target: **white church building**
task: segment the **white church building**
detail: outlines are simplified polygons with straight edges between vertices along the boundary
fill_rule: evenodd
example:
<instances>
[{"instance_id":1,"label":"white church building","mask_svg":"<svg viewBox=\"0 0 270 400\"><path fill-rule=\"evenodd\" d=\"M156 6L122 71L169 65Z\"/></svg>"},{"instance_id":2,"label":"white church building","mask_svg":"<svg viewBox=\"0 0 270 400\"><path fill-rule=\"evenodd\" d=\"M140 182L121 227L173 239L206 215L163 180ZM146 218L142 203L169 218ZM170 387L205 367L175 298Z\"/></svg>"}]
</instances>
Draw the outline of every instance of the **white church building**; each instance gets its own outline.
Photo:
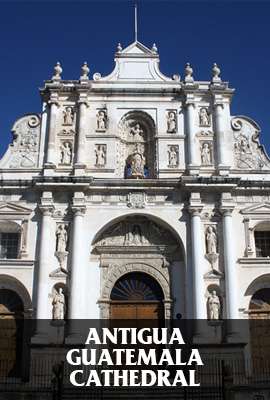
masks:
<instances>
[{"instance_id":1,"label":"white church building","mask_svg":"<svg viewBox=\"0 0 270 400\"><path fill-rule=\"evenodd\" d=\"M225 319L270 318L270 160L259 140L260 128L251 118L240 115L231 115L230 106L235 91L222 79L219 67L214 64L209 81L196 80L191 65L187 63L183 76L166 77L159 69L159 54L155 44L151 49L136 41L124 49L119 43L115 55L115 68L107 77L95 72L91 79L87 62L83 65L77 79L62 79L62 66L57 62L52 76L40 91L42 108L39 114L26 114L18 119L12 128L13 140L0 162L0 314L42 319L177 318L207 319L219 321Z\"/></svg>"}]
</instances>

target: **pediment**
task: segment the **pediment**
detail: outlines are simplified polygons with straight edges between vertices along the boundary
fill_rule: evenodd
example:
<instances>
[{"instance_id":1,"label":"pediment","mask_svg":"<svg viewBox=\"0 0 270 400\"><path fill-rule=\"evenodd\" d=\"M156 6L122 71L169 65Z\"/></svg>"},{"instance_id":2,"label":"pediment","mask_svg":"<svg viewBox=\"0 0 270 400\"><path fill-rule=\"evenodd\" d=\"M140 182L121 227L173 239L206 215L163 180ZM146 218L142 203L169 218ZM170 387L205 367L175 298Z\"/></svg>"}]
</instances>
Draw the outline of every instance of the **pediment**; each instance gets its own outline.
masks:
<instances>
[{"instance_id":1,"label":"pediment","mask_svg":"<svg viewBox=\"0 0 270 400\"><path fill-rule=\"evenodd\" d=\"M0 215L29 215L32 211L31 209L21 206L17 204L11 203L3 203L1 204L0 205Z\"/></svg>"},{"instance_id":2,"label":"pediment","mask_svg":"<svg viewBox=\"0 0 270 400\"><path fill-rule=\"evenodd\" d=\"M153 56L154 53L147 47L141 43L137 41L134 42L124 49L122 51L120 56L127 55L132 55L132 54L149 56Z\"/></svg>"},{"instance_id":3,"label":"pediment","mask_svg":"<svg viewBox=\"0 0 270 400\"><path fill-rule=\"evenodd\" d=\"M253 215L257 215L270 214L270 203L259 203L261 204L256 204L248 207L242 210L241 211L242 214Z\"/></svg>"},{"instance_id":4,"label":"pediment","mask_svg":"<svg viewBox=\"0 0 270 400\"><path fill-rule=\"evenodd\" d=\"M111 74L102 77L100 73L95 73L93 76L94 81L108 81L128 82L137 84L139 82L171 82L172 79L163 75L159 69L159 57L156 50L157 49L151 50L140 42L136 41L125 48L118 51L115 55L115 67Z\"/></svg>"}]
</instances>

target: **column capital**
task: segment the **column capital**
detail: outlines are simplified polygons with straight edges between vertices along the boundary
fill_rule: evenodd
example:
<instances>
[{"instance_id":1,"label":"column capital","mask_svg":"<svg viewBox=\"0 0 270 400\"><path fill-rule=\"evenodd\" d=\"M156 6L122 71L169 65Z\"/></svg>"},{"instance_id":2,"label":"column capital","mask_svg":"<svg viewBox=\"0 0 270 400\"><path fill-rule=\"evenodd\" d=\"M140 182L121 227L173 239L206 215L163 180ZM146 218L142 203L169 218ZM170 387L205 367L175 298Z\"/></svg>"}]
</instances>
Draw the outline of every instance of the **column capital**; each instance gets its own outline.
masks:
<instances>
[{"instance_id":1,"label":"column capital","mask_svg":"<svg viewBox=\"0 0 270 400\"><path fill-rule=\"evenodd\" d=\"M184 107L193 106L191 107L195 108L195 98L193 94L194 93L185 93L185 94Z\"/></svg>"},{"instance_id":2,"label":"column capital","mask_svg":"<svg viewBox=\"0 0 270 400\"><path fill-rule=\"evenodd\" d=\"M86 105L84 106L89 107L89 105L87 93L80 93L77 101L78 105Z\"/></svg>"},{"instance_id":3,"label":"column capital","mask_svg":"<svg viewBox=\"0 0 270 400\"><path fill-rule=\"evenodd\" d=\"M38 207L41 212L43 216L52 216L53 212L54 212L55 208L53 204L49 204L43 205L45 204L40 204Z\"/></svg>"},{"instance_id":4,"label":"column capital","mask_svg":"<svg viewBox=\"0 0 270 400\"><path fill-rule=\"evenodd\" d=\"M234 205L229 205L231 206L226 205L228 206L220 206L219 210L223 216L231 216L233 211L235 207Z\"/></svg>"},{"instance_id":5,"label":"column capital","mask_svg":"<svg viewBox=\"0 0 270 400\"><path fill-rule=\"evenodd\" d=\"M58 107L60 107L59 100L59 98L58 93L52 93L51 92L50 97L48 101L48 103L50 106L54 104Z\"/></svg>"},{"instance_id":6,"label":"column capital","mask_svg":"<svg viewBox=\"0 0 270 400\"><path fill-rule=\"evenodd\" d=\"M203 205L189 205L187 208L187 209L191 216L201 216L201 212L203 208Z\"/></svg>"},{"instance_id":7,"label":"column capital","mask_svg":"<svg viewBox=\"0 0 270 400\"><path fill-rule=\"evenodd\" d=\"M86 211L86 206L84 205L76 205L75 207L75 205L71 207L71 209L74 214L74 216L84 216Z\"/></svg>"}]
</instances>

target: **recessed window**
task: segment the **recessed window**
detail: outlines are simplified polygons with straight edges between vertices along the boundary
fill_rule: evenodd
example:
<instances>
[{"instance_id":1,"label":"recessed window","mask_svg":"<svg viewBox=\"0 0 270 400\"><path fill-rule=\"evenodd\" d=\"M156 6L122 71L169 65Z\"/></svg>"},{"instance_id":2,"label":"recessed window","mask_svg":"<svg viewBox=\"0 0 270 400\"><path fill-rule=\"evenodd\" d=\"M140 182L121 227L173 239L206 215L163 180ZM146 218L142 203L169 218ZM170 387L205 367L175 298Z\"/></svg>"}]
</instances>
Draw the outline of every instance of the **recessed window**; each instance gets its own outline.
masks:
<instances>
[{"instance_id":1,"label":"recessed window","mask_svg":"<svg viewBox=\"0 0 270 400\"><path fill-rule=\"evenodd\" d=\"M270 231L255 231L255 241L256 253L256 257L270 257Z\"/></svg>"},{"instance_id":2,"label":"recessed window","mask_svg":"<svg viewBox=\"0 0 270 400\"><path fill-rule=\"evenodd\" d=\"M3 259L15 259L18 257L19 239L19 234L17 233L0 233L0 258Z\"/></svg>"}]
</instances>

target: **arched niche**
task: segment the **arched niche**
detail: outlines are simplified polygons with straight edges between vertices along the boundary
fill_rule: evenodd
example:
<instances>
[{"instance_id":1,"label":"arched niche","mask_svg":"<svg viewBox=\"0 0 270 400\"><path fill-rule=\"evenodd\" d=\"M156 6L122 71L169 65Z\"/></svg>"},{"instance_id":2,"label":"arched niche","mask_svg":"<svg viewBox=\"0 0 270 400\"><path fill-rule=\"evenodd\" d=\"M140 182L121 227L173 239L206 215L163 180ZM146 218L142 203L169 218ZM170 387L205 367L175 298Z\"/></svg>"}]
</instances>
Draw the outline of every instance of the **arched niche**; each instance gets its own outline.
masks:
<instances>
[{"instance_id":1,"label":"arched niche","mask_svg":"<svg viewBox=\"0 0 270 400\"><path fill-rule=\"evenodd\" d=\"M124 115L119 122L118 129L121 141L121 148L119 160L120 172L125 178L142 179L156 177L156 151L155 136L156 130L155 123L152 117L144 111L136 110L132 110Z\"/></svg>"},{"instance_id":2,"label":"arched niche","mask_svg":"<svg viewBox=\"0 0 270 400\"><path fill-rule=\"evenodd\" d=\"M182 245L173 231L164 224L160 224L155 220L141 214L136 214L112 221L97 233L92 244L93 248L92 253L100 256L101 278L101 289L99 302L101 310L101 318L109 318L109 305L111 292L117 280L121 278L125 274L134 272L146 274L156 280L162 289L164 296L164 300L165 318L170 318L172 306L171 270L173 263L184 259L184 255L182 249Z\"/></svg>"}]
</instances>

